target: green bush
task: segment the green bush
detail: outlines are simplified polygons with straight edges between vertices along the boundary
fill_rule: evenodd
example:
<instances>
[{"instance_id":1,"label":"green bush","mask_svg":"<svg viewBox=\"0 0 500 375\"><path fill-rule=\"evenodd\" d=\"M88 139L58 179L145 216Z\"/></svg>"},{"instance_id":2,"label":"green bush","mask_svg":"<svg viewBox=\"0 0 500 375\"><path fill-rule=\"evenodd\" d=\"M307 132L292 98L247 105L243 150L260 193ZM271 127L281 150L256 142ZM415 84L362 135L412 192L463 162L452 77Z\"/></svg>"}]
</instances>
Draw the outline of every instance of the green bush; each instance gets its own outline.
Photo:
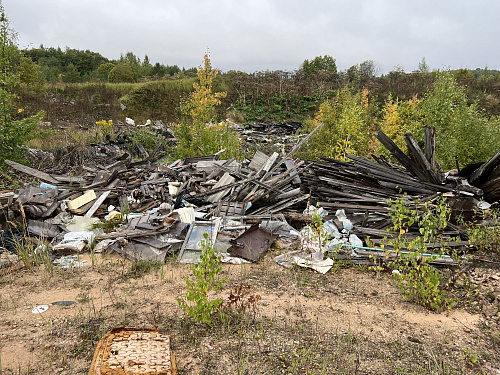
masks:
<instances>
[{"instance_id":1,"label":"green bush","mask_svg":"<svg viewBox=\"0 0 500 375\"><path fill-rule=\"evenodd\" d=\"M395 270L393 274L395 282L404 297L411 300L420 305L433 310L451 309L456 303L451 296L449 291L445 287L445 282L441 272L427 262L436 259L441 255L449 254L450 250L446 246L441 234L446 227L451 214L451 209L442 196L436 203L426 202L420 206L417 201L412 204L408 203L404 198L399 199L394 202L389 202L389 207L393 210L390 214L393 224L391 231L396 233L396 237L385 242L394 247L397 258L389 263L389 266ZM411 240L407 239L406 234L412 225L418 226L420 235ZM428 256L422 255L427 254L433 249L428 249L428 244L435 244L441 246L439 253Z\"/></svg>"},{"instance_id":2,"label":"green bush","mask_svg":"<svg viewBox=\"0 0 500 375\"><path fill-rule=\"evenodd\" d=\"M227 279L218 279L218 276L222 269L220 261L221 259L216 250L212 245L208 238L208 234L205 234L201 244L202 252L199 263L190 265L190 269L194 277L194 281L188 276L185 277L186 285L186 293L185 298L176 298L179 305L194 321L210 324L211 320L212 314L218 310L224 300L220 299L209 300L209 292L219 290Z\"/></svg>"},{"instance_id":3,"label":"green bush","mask_svg":"<svg viewBox=\"0 0 500 375\"><path fill-rule=\"evenodd\" d=\"M406 144L403 138L404 134L408 132L412 133L420 144L423 144L425 126L436 127L436 157L445 169L451 169L456 167L456 162L463 166L471 162L490 159L500 147L500 120L496 117L487 118L476 102L469 104L467 95L464 87L459 85L451 72L447 71L438 73L434 88L421 99L415 97L407 101L393 100L389 98L384 107L381 128L398 146L404 150ZM380 148L379 152L386 153Z\"/></svg>"},{"instance_id":4,"label":"green bush","mask_svg":"<svg viewBox=\"0 0 500 375\"><path fill-rule=\"evenodd\" d=\"M500 209L488 210L481 210L477 213L477 217L481 219L481 220L470 222L462 222L461 224L465 226L467 230L470 246L476 248L476 249L485 253L492 253L500 256Z\"/></svg>"},{"instance_id":5,"label":"green bush","mask_svg":"<svg viewBox=\"0 0 500 375\"><path fill-rule=\"evenodd\" d=\"M135 127L127 132L128 138L132 147L135 148L139 144L143 146L147 151L151 151L155 150L158 146L163 145L166 150L168 147L168 142L166 138L155 130L147 127Z\"/></svg>"},{"instance_id":6,"label":"green bush","mask_svg":"<svg viewBox=\"0 0 500 375\"><path fill-rule=\"evenodd\" d=\"M478 107L477 103L469 104L464 88L459 85L451 72L443 72L438 75L434 88L419 104L422 117L421 133L426 126L434 126L436 130L436 151L438 159L446 169L455 168L457 158L461 166L474 161L486 160L495 154L500 148L500 124L497 118L488 119Z\"/></svg>"},{"instance_id":7,"label":"green bush","mask_svg":"<svg viewBox=\"0 0 500 375\"><path fill-rule=\"evenodd\" d=\"M344 88L336 95L334 99L326 101L321 105L314 121L307 122L304 129L307 134L321 123L324 123L323 128L316 134L301 149L299 153L299 157L310 159L318 159L321 157L328 157L345 160L345 153L360 155L368 155L373 149L373 129L371 111L368 101L368 92L365 91L353 94L348 88Z\"/></svg>"},{"instance_id":8,"label":"green bush","mask_svg":"<svg viewBox=\"0 0 500 375\"><path fill-rule=\"evenodd\" d=\"M5 159L22 160L24 153L23 145L30 140L42 135L38 130L38 126L45 113L39 111L35 116L23 117L24 109L16 107L15 103L18 95L14 94L15 87L19 85L19 76L14 68L14 63L20 61L20 54L15 42L14 32L9 27L9 23L4 13L3 7L0 3L0 44L1 48L0 55L0 104L0 149L0 159L3 168L6 166L2 163Z\"/></svg>"},{"instance_id":9,"label":"green bush","mask_svg":"<svg viewBox=\"0 0 500 375\"><path fill-rule=\"evenodd\" d=\"M132 82L136 82L138 78L136 72L133 68L131 64L126 62L119 63L111 69L108 75L108 79L110 83Z\"/></svg>"}]
</instances>

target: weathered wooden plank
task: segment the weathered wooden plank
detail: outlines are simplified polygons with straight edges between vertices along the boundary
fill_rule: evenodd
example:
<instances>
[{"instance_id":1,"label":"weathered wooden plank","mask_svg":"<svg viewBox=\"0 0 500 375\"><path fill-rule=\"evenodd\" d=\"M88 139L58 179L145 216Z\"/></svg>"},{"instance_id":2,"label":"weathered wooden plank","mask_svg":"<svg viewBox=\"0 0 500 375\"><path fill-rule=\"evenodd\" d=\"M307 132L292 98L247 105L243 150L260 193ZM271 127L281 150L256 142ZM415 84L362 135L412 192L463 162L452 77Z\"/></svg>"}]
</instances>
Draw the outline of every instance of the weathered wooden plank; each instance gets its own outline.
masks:
<instances>
[{"instance_id":1,"label":"weathered wooden plank","mask_svg":"<svg viewBox=\"0 0 500 375\"><path fill-rule=\"evenodd\" d=\"M94 191L95 190L88 190L81 196L68 202L68 208L71 209L77 209L91 201L95 199L96 199L96 195Z\"/></svg>"},{"instance_id":2,"label":"weathered wooden plank","mask_svg":"<svg viewBox=\"0 0 500 375\"><path fill-rule=\"evenodd\" d=\"M59 184L59 181L50 175L46 173L30 167L24 165L7 159L5 159L5 163L15 169L27 174L48 182L52 184Z\"/></svg>"},{"instance_id":3,"label":"weathered wooden plank","mask_svg":"<svg viewBox=\"0 0 500 375\"><path fill-rule=\"evenodd\" d=\"M269 213L274 214L297 203L299 203L310 198L310 197L311 196L308 194L301 196L290 201L281 204L276 207L267 208L264 212L265 213Z\"/></svg>"},{"instance_id":4,"label":"weathered wooden plank","mask_svg":"<svg viewBox=\"0 0 500 375\"><path fill-rule=\"evenodd\" d=\"M103 192L97 199L92 206L86 213L84 216L87 217L92 217L96 211L108 196L109 195L111 191L108 190L108 191Z\"/></svg>"},{"instance_id":5,"label":"weathered wooden plank","mask_svg":"<svg viewBox=\"0 0 500 375\"><path fill-rule=\"evenodd\" d=\"M291 174L291 175L293 178L293 183L296 184L300 184L301 182L300 178L297 173L297 171L293 171ZM292 160L285 160L285 165L288 171L294 168L294 161Z\"/></svg>"},{"instance_id":6,"label":"weathered wooden plank","mask_svg":"<svg viewBox=\"0 0 500 375\"><path fill-rule=\"evenodd\" d=\"M228 173L226 172L223 176L217 183L214 187L214 189L228 185L230 185L234 183L235 182L235 178ZM214 203L218 202L229 192L231 188L227 188L223 190L213 194L207 197L207 200L212 203Z\"/></svg>"},{"instance_id":7,"label":"weathered wooden plank","mask_svg":"<svg viewBox=\"0 0 500 375\"><path fill-rule=\"evenodd\" d=\"M281 191L272 186L269 185L257 179L252 179L251 183L257 184L258 185L269 190L275 191L281 193ZM240 178L244 179L248 177L241 173L234 171L233 171L228 168L221 166L221 169L229 173L230 174Z\"/></svg>"},{"instance_id":8,"label":"weathered wooden plank","mask_svg":"<svg viewBox=\"0 0 500 375\"><path fill-rule=\"evenodd\" d=\"M434 166L435 158L435 128L433 127L425 127L424 135L425 151L425 156L430 165Z\"/></svg>"},{"instance_id":9,"label":"weathered wooden plank","mask_svg":"<svg viewBox=\"0 0 500 375\"><path fill-rule=\"evenodd\" d=\"M481 189L482 189L484 193L488 193L498 188L500 188L500 177L499 177L484 183L486 184L481 185Z\"/></svg>"},{"instance_id":10,"label":"weathered wooden plank","mask_svg":"<svg viewBox=\"0 0 500 375\"><path fill-rule=\"evenodd\" d=\"M325 208L340 209L354 210L362 212L363 211L368 211L387 212L394 211L388 207L385 207L378 205L356 204L342 203L320 202L320 206Z\"/></svg>"},{"instance_id":11,"label":"weathered wooden plank","mask_svg":"<svg viewBox=\"0 0 500 375\"><path fill-rule=\"evenodd\" d=\"M493 157L474 172L473 172L469 178L469 182L472 184L478 183L485 179L487 179L489 173L496 167L500 164L500 151L498 151Z\"/></svg>"},{"instance_id":12,"label":"weathered wooden plank","mask_svg":"<svg viewBox=\"0 0 500 375\"><path fill-rule=\"evenodd\" d=\"M438 177L430 163L418 145L412 134L406 133L404 137L409 152L414 162L419 166L421 170L426 176L428 181L435 184L440 184L441 182Z\"/></svg>"},{"instance_id":13,"label":"weathered wooden plank","mask_svg":"<svg viewBox=\"0 0 500 375\"><path fill-rule=\"evenodd\" d=\"M168 232L170 229L170 227L164 227L157 230L136 230L119 232L115 232L107 234L104 234L96 236L96 240L115 239L120 237L125 238L134 238L159 234Z\"/></svg>"},{"instance_id":14,"label":"weathered wooden plank","mask_svg":"<svg viewBox=\"0 0 500 375\"><path fill-rule=\"evenodd\" d=\"M295 146L292 149L287 155L268 172L267 171L266 175L263 177L266 178L274 172L284 161L288 159L306 142L324 126L324 123L320 123L317 127L304 138Z\"/></svg>"},{"instance_id":15,"label":"weathered wooden plank","mask_svg":"<svg viewBox=\"0 0 500 375\"><path fill-rule=\"evenodd\" d=\"M403 166L409 171L417 177L423 181L428 180L426 176L411 160L387 135L381 131L379 131L376 136L376 137Z\"/></svg>"},{"instance_id":16,"label":"weathered wooden plank","mask_svg":"<svg viewBox=\"0 0 500 375\"><path fill-rule=\"evenodd\" d=\"M262 169L267 162L269 158L266 154L261 151L257 150L254 155L248 166L250 169L256 172L262 170Z\"/></svg>"}]
</instances>

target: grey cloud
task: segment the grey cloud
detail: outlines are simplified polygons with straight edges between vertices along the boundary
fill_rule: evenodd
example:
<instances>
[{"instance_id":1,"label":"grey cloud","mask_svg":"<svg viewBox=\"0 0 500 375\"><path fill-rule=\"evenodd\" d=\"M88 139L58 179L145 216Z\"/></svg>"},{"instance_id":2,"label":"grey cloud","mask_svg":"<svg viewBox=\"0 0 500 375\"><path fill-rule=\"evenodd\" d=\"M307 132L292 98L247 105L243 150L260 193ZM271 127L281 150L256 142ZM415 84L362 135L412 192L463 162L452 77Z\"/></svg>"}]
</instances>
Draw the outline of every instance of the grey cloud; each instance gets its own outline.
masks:
<instances>
[{"instance_id":1,"label":"grey cloud","mask_svg":"<svg viewBox=\"0 0 500 375\"><path fill-rule=\"evenodd\" d=\"M243 1L221 0L188 0L183 2L168 0L82 0L78 1L58 0L3 0L4 7L13 27L19 34L21 47L31 46L66 47L92 50L114 60L129 50L142 59L146 53L151 61L190 67L199 65L207 48L211 50L213 63L224 71L232 69L250 71L298 68L304 59L327 54L333 56L341 70L370 59L374 60L384 73L401 64L408 71L415 69L424 55L431 68L489 67L498 69L499 54L495 45L499 27L495 18L500 9L500 3L484 0L475 1L451 0L422 0L415 2L396 0L309 0L265 0Z\"/></svg>"}]
</instances>

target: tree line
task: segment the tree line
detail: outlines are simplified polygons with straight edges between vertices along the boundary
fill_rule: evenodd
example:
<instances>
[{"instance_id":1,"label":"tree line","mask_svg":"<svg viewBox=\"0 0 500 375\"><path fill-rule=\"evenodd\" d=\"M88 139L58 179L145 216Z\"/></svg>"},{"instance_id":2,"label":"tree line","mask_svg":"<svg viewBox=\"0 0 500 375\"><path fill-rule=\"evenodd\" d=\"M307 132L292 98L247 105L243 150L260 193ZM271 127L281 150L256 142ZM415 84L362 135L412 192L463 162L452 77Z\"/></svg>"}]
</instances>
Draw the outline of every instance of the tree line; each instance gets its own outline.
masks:
<instances>
[{"instance_id":1,"label":"tree line","mask_svg":"<svg viewBox=\"0 0 500 375\"><path fill-rule=\"evenodd\" d=\"M46 48L42 45L38 48L21 50L20 73L24 81L31 80L32 84L54 83L58 82L69 83L81 83L97 81L116 83L125 82L136 82L142 79L159 79L167 77L196 75L197 68L182 69L177 65L166 65L159 63L152 64L146 54L143 61L132 52L128 52L117 60L111 60L96 52L74 49L66 47L65 49L50 47Z\"/></svg>"}]
</instances>

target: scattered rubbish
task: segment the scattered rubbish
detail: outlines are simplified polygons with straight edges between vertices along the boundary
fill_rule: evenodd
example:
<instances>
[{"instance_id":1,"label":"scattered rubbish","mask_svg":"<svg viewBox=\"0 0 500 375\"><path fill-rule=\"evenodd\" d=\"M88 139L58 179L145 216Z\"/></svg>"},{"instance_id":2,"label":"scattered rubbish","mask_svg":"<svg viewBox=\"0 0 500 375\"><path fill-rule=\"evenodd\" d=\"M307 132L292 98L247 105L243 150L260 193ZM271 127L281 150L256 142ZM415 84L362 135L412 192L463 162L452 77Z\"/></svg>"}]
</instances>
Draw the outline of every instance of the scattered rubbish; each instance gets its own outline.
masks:
<instances>
[{"instance_id":1,"label":"scattered rubbish","mask_svg":"<svg viewBox=\"0 0 500 375\"><path fill-rule=\"evenodd\" d=\"M65 234L63 240L52 248L59 253L77 252L78 253L82 252L87 245L92 246L95 240L95 233L90 231L83 231L79 232L69 232Z\"/></svg>"},{"instance_id":2,"label":"scattered rubbish","mask_svg":"<svg viewBox=\"0 0 500 375\"><path fill-rule=\"evenodd\" d=\"M235 264L235 265L240 264L251 263L247 260L239 257L232 256L228 253L220 252L219 253L218 255L221 257L221 261L222 263Z\"/></svg>"},{"instance_id":3,"label":"scattered rubbish","mask_svg":"<svg viewBox=\"0 0 500 375\"><path fill-rule=\"evenodd\" d=\"M295 240L299 239L301 235L300 232L295 229L285 221L271 220L265 220L260 223L259 227L263 230L272 234L278 235L279 237L286 238L291 240Z\"/></svg>"},{"instance_id":4,"label":"scattered rubbish","mask_svg":"<svg viewBox=\"0 0 500 375\"><path fill-rule=\"evenodd\" d=\"M324 274L329 271L332 267L334 263L333 259L329 258L324 259L323 253L319 252L314 252L310 254L300 250L298 250L279 255L274 258L277 263L289 269L293 265L297 265L301 267L311 268L322 274Z\"/></svg>"},{"instance_id":5,"label":"scattered rubbish","mask_svg":"<svg viewBox=\"0 0 500 375\"><path fill-rule=\"evenodd\" d=\"M49 306L47 305L39 305L32 309L32 313L35 314L40 314L46 312L49 308Z\"/></svg>"},{"instance_id":6,"label":"scattered rubbish","mask_svg":"<svg viewBox=\"0 0 500 375\"><path fill-rule=\"evenodd\" d=\"M50 303L53 305L60 306L70 306L76 303L75 301L58 301Z\"/></svg>"},{"instance_id":7,"label":"scattered rubbish","mask_svg":"<svg viewBox=\"0 0 500 375\"><path fill-rule=\"evenodd\" d=\"M67 255L69 256L63 256L54 260L53 264L61 268L66 269L77 268L90 267L90 264L85 260L79 260L79 258L75 256Z\"/></svg>"},{"instance_id":8,"label":"scattered rubbish","mask_svg":"<svg viewBox=\"0 0 500 375\"><path fill-rule=\"evenodd\" d=\"M425 146L422 151L410 133L404 136L409 150L406 154L381 131L376 136L400 165L392 163L382 156L374 156L370 159L347 154L348 162L327 158L311 161L293 159L294 153L322 128L322 124L305 136L292 134L302 124L296 123L272 124L259 123L239 130L246 142L280 142L277 152L256 151L251 159L238 161L233 158L221 160L222 151L212 155L189 157L163 166L158 160L165 154L161 147L151 152L138 145L135 159L116 143L92 145L93 151L81 157L81 165L65 170L65 156L54 151L51 163L40 170L7 160L10 167L41 180L36 184L27 184L17 192L1 192L0 225L6 225L16 216L25 222L27 232L60 254L77 254L91 248L95 251L114 251L129 259L146 259L164 261L167 255L177 253L180 263L198 263L203 246L214 246L227 262L257 261L278 237L281 241L300 245L308 253L296 253L294 259L280 261L316 268L320 272L327 268L332 260L324 259L324 253L364 263L369 255L381 256L376 247L386 243L392 222L387 201L399 199L408 202L432 202L443 196L452 209L452 216L441 239L458 252L467 248L467 233L456 225L458 215L473 220L477 208L488 210L499 206L500 192L500 151L487 162L472 163L458 171L444 174L434 156L435 134L430 128L425 130ZM4 228L0 233L0 247L14 254L26 238L26 233ZM60 267L78 267L86 265L77 259L63 257L57 260ZM159 122L147 120L144 125L167 133L169 129ZM409 240L419 235L418 228L410 227L406 235ZM429 253L442 244L429 244ZM442 264L451 265L451 261L440 257ZM456 242L450 240L460 236L464 240ZM392 252L392 247L388 244L385 249ZM126 123L136 124L131 118ZM372 247L366 247L368 238Z\"/></svg>"},{"instance_id":9,"label":"scattered rubbish","mask_svg":"<svg viewBox=\"0 0 500 375\"><path fill-rule=\"evenodd\" d=\"M37 236L44 238L53 238L57 236L61 231L58 226L51 224L30 219L27 224L28 232Z\"/></svg>"},{"instance_id":10,"label":"scattered rubbish","mask_svg":"<svg viewBox=\"0 0 500 375\"><path fill-rule=\"evenodd\" d=\"M118 327L112 330L101 338L95 351L92 363L90 368L89 375L108 374L146 374L177 375L175 356L170 347L170 336L161 334L156 330L138 329Z\"/></svg>"},{"instance_id":11,"label":"scattered rubbish","mask_svg":"<svg viewBox=\"0 0 500 375\"><path fill-rule=\"evenodd\" d=\"M75 232L90 231L96 223L97 224L101 222L100 218L92 217L90 218L81 216L73 216L70 222L65 225L66 229L71 232Z\"/></svg>"}]
</instances>

